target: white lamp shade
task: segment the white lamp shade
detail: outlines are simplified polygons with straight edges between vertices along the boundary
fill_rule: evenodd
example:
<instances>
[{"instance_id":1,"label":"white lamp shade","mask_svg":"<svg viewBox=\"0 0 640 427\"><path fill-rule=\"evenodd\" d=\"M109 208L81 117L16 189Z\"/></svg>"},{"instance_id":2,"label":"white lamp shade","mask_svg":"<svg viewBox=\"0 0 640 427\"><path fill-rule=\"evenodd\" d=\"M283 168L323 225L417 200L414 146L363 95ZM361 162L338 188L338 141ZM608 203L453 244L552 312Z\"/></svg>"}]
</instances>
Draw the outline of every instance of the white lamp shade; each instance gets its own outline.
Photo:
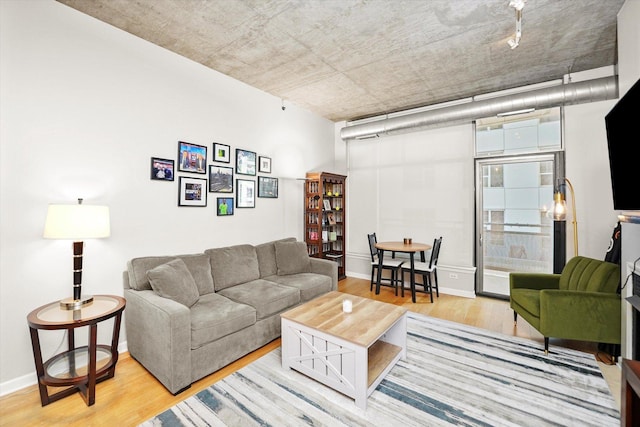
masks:
<instances>
[{"instance_id":1,"label":"white lamp shade","mask_svg":"<svg viewBox=\"0 0 640 427\"><path fill-rule=\"evenodd\" d=\"M110 229L109 208L104 206L77 204L73 205L59 205L49 204L44 230L43 237L53 239L69 239L80 240L92 238L104 238L110 236Z\"/></svg>"}]
</instances>

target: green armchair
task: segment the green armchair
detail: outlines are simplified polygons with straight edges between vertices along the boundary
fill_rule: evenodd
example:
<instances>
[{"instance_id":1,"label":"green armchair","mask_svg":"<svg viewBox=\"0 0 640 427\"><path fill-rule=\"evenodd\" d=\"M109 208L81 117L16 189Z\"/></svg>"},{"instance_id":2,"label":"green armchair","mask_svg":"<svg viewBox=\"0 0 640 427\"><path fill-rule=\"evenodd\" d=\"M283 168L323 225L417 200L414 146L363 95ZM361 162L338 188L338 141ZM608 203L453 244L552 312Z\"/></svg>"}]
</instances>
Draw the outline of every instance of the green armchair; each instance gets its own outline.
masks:
<instances>
[{"instance_id":1,"label":"green armchair","mask_svg":"<svg viewBox=\"0 0 640 427\"><path fill-rule=\"evenodd\" d=\"M519 314L544 336L545 354L548 354L549 337L604 343L621 344L621 298L617 291L620 280L620 267L616 264L577 255L567 263L561 274L525 273L510 273L510 305L514 312L514 325Z\"/></svg>"}]
</instances>

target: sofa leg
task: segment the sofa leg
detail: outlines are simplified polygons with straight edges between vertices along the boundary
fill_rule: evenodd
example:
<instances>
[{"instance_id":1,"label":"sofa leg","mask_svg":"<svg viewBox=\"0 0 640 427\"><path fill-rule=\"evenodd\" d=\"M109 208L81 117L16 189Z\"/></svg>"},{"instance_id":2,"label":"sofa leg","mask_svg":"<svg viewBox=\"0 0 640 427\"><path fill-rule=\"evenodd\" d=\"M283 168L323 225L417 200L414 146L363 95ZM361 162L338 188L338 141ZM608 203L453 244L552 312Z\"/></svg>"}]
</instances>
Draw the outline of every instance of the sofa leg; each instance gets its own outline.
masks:
<instances>
[{"instance_id":1,"label":"sofa leg","mask_svg":"<svg viewBox=\"0 0 640 427\"><path fill-rule=\"evenodd\" d=\"M181 393L185 391L191 387L191 383L190 385L186 386L183 388L174 393L171 393L175 396L176 396Z\"/></svg>"},{"instance_id":2,"label":"sofa leg","mask_svg":"<svg viewBox=\"0 0 640 427\"><path fill-rule=\"evenodd\" d=\"M514 309L513 315L514 319L514 326L518 325L517 324L517 313Z\"/></svg>"},{"instance_id":3,"label":"sofa leg","mask_svg":"<svg viewBox=\"0 0 640 427\"><path fill-rule=\"evenodd\" d=\"M545 355L548 355L549 339L549 337L544 337L545 353Z\"/></svg>"}]
</instances>

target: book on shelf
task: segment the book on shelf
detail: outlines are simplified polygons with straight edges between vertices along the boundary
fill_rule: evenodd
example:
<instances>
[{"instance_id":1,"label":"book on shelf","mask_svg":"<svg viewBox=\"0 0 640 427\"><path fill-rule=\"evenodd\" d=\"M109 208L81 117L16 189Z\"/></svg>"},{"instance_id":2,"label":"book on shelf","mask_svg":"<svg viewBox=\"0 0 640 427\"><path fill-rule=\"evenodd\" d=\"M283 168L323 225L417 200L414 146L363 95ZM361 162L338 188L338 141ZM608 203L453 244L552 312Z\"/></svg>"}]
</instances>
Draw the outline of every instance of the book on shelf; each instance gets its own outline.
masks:
<instances>
[{"instance_id":1,"label":"book on shelf","mask_svg":"<svg viewBox=\"0 0 640 427\"><path fill-rule=\"evenodd\" d=\"M335 254L329 253L324 255L326 256L324 257L328 258L335 259L339 258L343 256L342 254Z\"/></svg>"},{"instance_id":2,"label":"book on shelf","mask_svg":"<svg viewBox=\"0 0 640 427\"><path fill-rule=\"evenodd\" d=\"M318 240L318 233L315 231L311 231L309 234L309 239L312 240Z\"/></svg>"}]
</instances>

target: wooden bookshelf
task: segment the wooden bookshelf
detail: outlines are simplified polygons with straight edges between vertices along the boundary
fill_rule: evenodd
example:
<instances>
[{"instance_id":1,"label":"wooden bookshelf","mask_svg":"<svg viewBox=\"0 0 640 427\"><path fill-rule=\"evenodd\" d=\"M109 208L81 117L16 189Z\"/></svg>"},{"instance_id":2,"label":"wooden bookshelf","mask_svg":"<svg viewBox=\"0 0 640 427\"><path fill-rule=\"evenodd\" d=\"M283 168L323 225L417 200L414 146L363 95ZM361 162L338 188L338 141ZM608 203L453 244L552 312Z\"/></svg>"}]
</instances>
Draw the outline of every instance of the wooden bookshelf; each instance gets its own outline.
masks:
<instances>
[{"instance_id":1,"label":"wooden bookshelf","mask_svg":"<svg viewBox=\"0 0 640 427\"><path fill-rule=\"evenodd\" d=\"M310 172L306 174L304 208L304 234L310 256L332 260L338 263L338 279L346 278L345 269L345 261L346 247L345 243L346 229L346 176L325 172Z\"/></svg>"}]
</instances>

